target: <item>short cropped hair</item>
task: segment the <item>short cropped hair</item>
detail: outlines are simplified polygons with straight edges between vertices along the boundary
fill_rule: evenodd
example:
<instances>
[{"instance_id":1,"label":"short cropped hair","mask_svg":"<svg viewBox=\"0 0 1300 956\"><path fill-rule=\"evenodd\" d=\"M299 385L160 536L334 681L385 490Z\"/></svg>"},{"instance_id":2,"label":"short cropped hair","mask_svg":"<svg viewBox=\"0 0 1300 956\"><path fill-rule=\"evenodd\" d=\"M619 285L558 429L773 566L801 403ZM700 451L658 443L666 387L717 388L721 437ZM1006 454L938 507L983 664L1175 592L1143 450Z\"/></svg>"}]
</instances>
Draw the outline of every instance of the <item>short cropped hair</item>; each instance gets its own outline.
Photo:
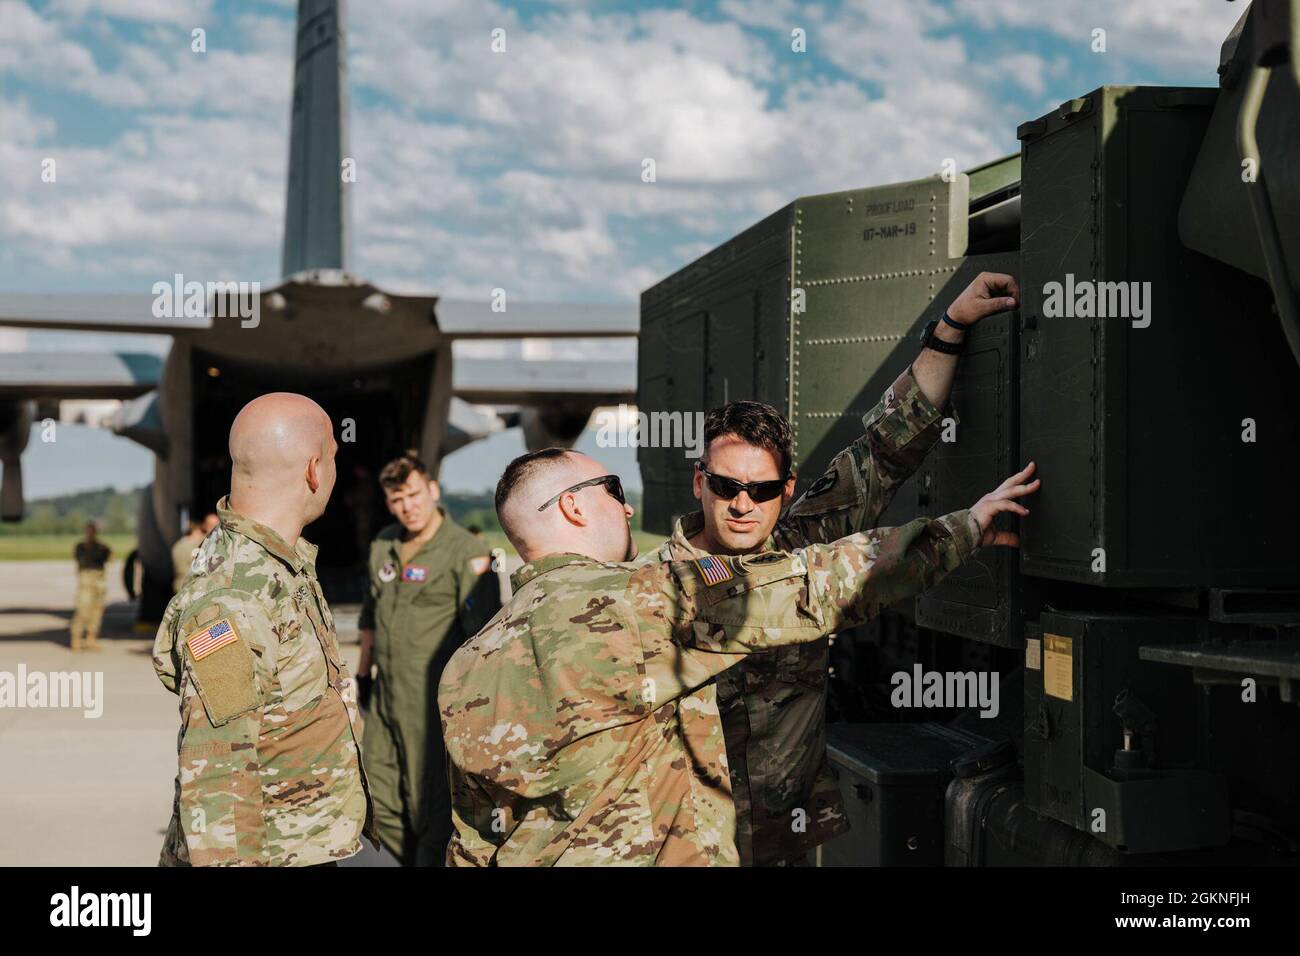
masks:
<instances>
[{"instance_id":1,"label":"short cropped hair","mask_svg":"<svg viewBox=\"0 0 1300 956\"><path fill-rule=\"evenodd\" d=\"M494 501L495 508L499 518L505 504L516 488L547 463L555 461L570 453L570 449L551 447L521 455L510 462L496 486Z\"/></svg>"},{"instance_id":2,"label":"short cropped hair","mask_svg":"<svg viewBox=\"0 0 1300 956\"><path fill-rule=\"evenodd\" d=\"M393 491L401 488L412 473L421 474L426 480L431 478L428 468L419 457L417 451L409 449L406 453L389 462L384 466L379 475L379 482L382 488L388 491Z\"/></svg>"},{"instance_id":3,"label":"short cropped hair","mask_svg":"<svg viewBox=\"0 0 1300 956\"><path fill-rule=\"evenodd\" d=\"M766 449L777 455L780 460L782 476L788 476L792 465L792 431L788 420L772 406L756 401L734 401L708 412L704 422L705 455L710 444L722 435L733 434L749 444Z\"/></svg>"}]
</instances>

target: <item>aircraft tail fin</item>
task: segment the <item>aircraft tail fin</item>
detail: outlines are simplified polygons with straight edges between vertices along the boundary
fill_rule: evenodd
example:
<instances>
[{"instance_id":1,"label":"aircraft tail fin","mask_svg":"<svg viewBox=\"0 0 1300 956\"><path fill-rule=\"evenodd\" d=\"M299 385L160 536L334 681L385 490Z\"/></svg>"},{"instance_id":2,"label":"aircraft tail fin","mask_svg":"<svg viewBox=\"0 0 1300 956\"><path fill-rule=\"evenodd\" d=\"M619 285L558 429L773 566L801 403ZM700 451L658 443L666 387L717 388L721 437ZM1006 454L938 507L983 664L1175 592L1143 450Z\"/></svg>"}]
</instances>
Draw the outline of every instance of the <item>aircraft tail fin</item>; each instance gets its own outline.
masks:
<instances>
[{"instance_id":1,"label":"aircraft tail fin","mask_svg":"<svg viewBox=\"0 0 1300 956\"><path fill-rule=\"evenodd\" d=\"M344 0L298 0L297 32L286 214L282 266L285 277L310 269L349 269L349 242L350 224L349 193L342 174L342 162L348 155L348 124Z\"/></svg>"}]
</instances>

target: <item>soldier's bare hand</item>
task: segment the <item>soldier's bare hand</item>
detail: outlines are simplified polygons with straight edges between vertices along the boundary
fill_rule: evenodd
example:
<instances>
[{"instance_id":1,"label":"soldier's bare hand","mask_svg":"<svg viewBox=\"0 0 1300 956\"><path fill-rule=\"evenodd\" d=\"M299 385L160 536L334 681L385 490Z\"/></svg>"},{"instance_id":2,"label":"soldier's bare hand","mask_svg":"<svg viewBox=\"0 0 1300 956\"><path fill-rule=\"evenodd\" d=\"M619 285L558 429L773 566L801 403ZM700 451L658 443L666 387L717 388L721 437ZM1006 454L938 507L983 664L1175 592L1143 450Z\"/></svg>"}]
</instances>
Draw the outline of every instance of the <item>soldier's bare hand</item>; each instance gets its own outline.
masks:
<instances>
[{"instance_id":1,"label":"soldier's bare hand","mask_svg":"<svg viewBox=\"0 0 1300 956\"><path fill-rule=\"evenodd\" d=\"M948 316L956 322L964 324L975 324L986 316L1016 308L1020 298L1018 286L1014 277L1006 274L981 272L948 308Z\"/></svg>"},{"instance_id":2,"label":"soldier's bare hand","mask_svg":"<svg viewBox=\"0 0 1300 956\"><path fill-rule=\"evenodd\" d=\"M1040 479L1028 480L1035 470L1035 463L1031 461L1023 470L1009 477L998 488L982 497L970 510L981 531L979 546L983 547L994 546L1018 547L1019 539L1016 533L999 530L993 526L993 518L1004 511L1024 516L1028 514L1028 509L1015 500L1036 492L1040 484Z\"/></svg>"}]
</instances>

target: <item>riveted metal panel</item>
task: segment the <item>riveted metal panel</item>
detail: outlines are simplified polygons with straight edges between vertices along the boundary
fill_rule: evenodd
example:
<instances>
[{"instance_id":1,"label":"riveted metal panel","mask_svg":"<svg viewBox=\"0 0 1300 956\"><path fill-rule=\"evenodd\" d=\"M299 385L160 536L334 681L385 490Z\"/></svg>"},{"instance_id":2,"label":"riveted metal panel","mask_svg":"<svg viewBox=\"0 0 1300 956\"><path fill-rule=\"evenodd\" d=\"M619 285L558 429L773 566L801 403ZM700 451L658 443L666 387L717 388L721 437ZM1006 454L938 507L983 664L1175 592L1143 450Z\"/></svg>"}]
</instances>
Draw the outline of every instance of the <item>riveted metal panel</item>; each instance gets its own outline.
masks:
<instances>
[{"instance_id":1,"label":"riveted metal panel","mask_svg":"<svg viewBox=\"0 0 1300 956\"><path fill-rule=\"evenodd\" d=\"M1177 236L1178 209L1209 118L1209 99L1150 88L1106 87L1026 126L1023 148L1021 438L1023 457L1037 461L1044 486L1022 527L1022 570L1027 574L1106 586L1169 586L1286 585L1300 577L1300 557L1282 530L1300 522L1300 501L1286 486L1300 464L1300 445L1286 395L1300 390L1300 374L1289 359L1265 286L1181 246ZM1083 316L1088 286L1094 292L1094 313L1106 295L1108 315ZM1247 419L1270 438L1243 442ZM1076 313L1048 315L1052 299ZM1146 302L1141 316L1133 306L1137 294Z\"/></svg>"},{"instance_id":2,"label":"riveted metal panel","mask_svg":"<svg viewBox=\"0 0 1300 956\"><path fill-rule=\"evenodd\" d=\"M792 206L787 206L643 292L638 360L638 408L644 412L702 413L725 401L745 398L766 401L784 412L788 406L788 335L790 252ZM675 518L698 507L691 491L693 460L682 447L642 447L637 448L645 492L642 517L643 528L667 535Z\"/></svg>"}]
</instances>

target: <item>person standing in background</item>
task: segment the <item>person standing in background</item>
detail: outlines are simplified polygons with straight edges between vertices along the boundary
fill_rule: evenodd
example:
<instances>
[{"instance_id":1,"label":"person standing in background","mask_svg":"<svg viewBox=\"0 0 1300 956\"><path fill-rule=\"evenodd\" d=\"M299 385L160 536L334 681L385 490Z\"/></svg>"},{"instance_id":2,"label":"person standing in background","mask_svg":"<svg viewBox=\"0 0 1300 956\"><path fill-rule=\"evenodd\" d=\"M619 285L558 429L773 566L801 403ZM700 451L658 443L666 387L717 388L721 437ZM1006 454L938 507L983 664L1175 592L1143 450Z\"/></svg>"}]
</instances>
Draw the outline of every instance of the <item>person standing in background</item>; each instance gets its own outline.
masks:
<instances>
[{"instance_id":1,"label":"person standing in background","mask_svg":"<svg viewBox=\"0 0 1300 956\"><path fill-rule=\"evenodd\" d=\"M359 621L363 649L357 675L362 686L370 681L372 666L376 671L363 744L379 839L406 866L442 866L451 830L451 809L436 691L446 660L493 617L501 605L496 579L490 573L489 544L456 524L439 504L440 486L414 451L387 463L379 477L388 509L397 521L380 532L369 549L369 586Z\"/></svg>"},{"instance_id":2,"label":"person standing in background","mask_svg":"<svg viewBox=\"0 0 1300 956\"><path fill-rule=\"evenodd\" d=\"M98 650L98 638L102 623L106 591L105 566L111 554L110 548L97 539L97 529L94 522L87 522L84 531L84 539L74 547L74 557L78 570L74 613L71 624L71 650L80 651L84 645L87 650Z\"/></svg>"},{"instance_id":3,"label":"person standing in background","mask_svg":"<svg viewBox=\"0 0 1300 956\"><path fill-rule=\"evenodd\" d=\"M209 512L201 521L191 518L188 523L188 531L173 546L171 554L174 572L173 591L178 593L190 571L190 566L195 552L211 530L217 526L220 518L213 512Z\"/></svg>"}]
</instances>

